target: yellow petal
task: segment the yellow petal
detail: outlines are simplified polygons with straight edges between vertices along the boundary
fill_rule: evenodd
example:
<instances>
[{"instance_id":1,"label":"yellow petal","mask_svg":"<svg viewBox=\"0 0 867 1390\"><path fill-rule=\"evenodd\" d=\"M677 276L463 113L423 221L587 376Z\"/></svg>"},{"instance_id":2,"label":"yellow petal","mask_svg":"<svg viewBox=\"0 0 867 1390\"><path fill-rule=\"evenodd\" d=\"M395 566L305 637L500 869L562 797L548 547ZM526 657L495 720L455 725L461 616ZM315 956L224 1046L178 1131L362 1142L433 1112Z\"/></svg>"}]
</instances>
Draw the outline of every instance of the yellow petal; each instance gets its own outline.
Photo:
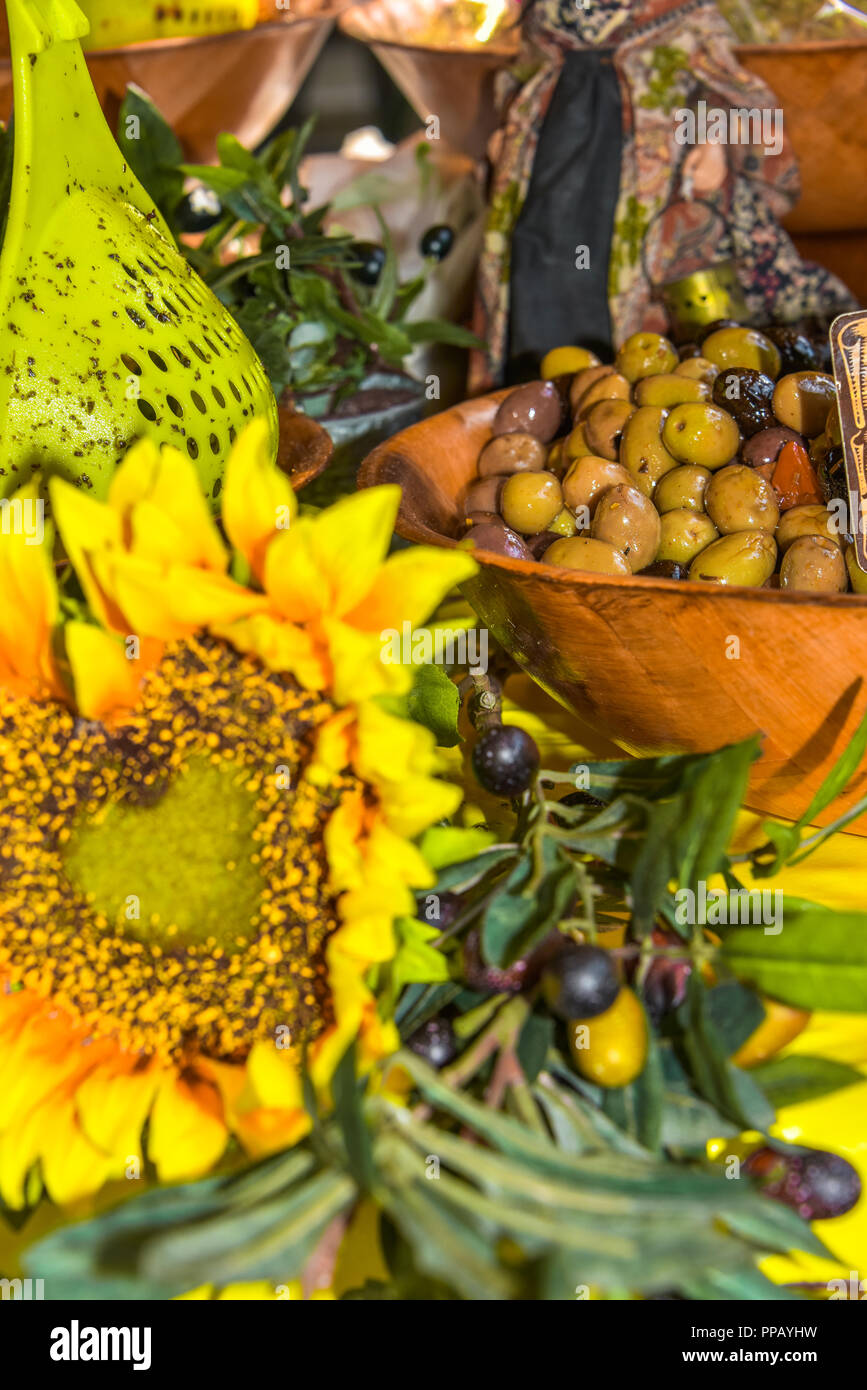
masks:
<instances>
[{"instance_id":1,"label":"yellow petal","mask_svg":"<svg viewBox=\"0 0 867 1390\"><path fill-rule=\"evenodd\" d=\"M297 1059L289 1048L279 1049L274 1040L261 1040L254 1043L248 1058L248 1078L260 1105L268 1108L292 1111L303 1109L303 1094Z\"/></svg>"},{"instance_id":2,"label":"yellow petal","mask_svg":"<svg viewBox=\"0 0 867 1390\"><path fill-rule=\"evenodd\" d=\"M181 533L180 548L174 556L175 563L200 566L222 572L227 568L228 556L208 507L196 469L189 459L172 446L163 446L149 496L142 500L142 505L150 504ZM143 535L138 542L145 545L147 539Z\"/></svg>"},{"instance_id":3,"label":"yellow petal","mask_svg":"<svg viewBox=\"0 0 867 1390\"><path fill-rule=\"evenodd\" d=\"M120 516L109 506L97 501L61 479L55 478L49 483L52 511L66 551L81 584L91 612L107 627L114 625L113 616L93 572L92 555L114 546L120 546L122 539L122 526Z\"/></svg>"},{"instance_id":4,"label":"yellow petal","mask_svg":"<svg viewBox=\"0 0 867 1390\"><path fill-rule=\"evenodd\" d=\"M97 1191L118 1170L115 1161L89 1141L77 1121L73 1101L69 1100L57 1109L45 1131L41 1146L42 1173L46 1189L53 1201L59 1205L69 1204ZM45 1108L54 1110L54 1105Z\"/></svg>"},{"instance_id":5,"label":"yellow petal","mask_svg":"<svg viewBox=\"0 0 867 1390\"><path fill-rule=\"evenodd\" d=\"M31 510L41 506L37 484L32 482L16 492L3 508L0 544L0 680L18 693L37 694L57 687L51 651L52 632L58 617L58 596L52 561L52 532L44 527L40 540L36 528L42 515Z\"/></svg>"},{"instance_id":6,"label":"yellow petal","mask_svg":"<svg viewBox=\"0 0 867 1390\"><path fill-rule=\"evenodd\" d=\"M339 501L319 514L313 524L313 551L317 565L329 580L332 592L330 612L339 617L354 609L368 592L387 553L401 497L401 489L394 484L363 490Z\"/></svg>"},{"instance_id":7,"label":"yellow petal","mask_svg":"<svg viewBox=\"0 0 867 1390\"><path fill-rule=\"evenodd\" d=\"M211 630L218 636L222 636L240 651L255 655L272 671L292 673L304 688L310 690L324 690L329 683L329 664L326 654L317 648L311 636L302 628L277 620L266 614L257 613L230 624L212 624Z\"/></svg>"},{"instance_id":8,"label":"yellow petal","mask_svg":"<svg viewBox=\"0 0 867 1390\"><path fill-rule=\"evenodd\" d=\"M265 607L264 598L239 585L228 576L205 570L180 566L163 567L131 555L118 553L109 557L95 558L95 573L104 590L111 595L126 618L131 632L138 635L170 640L182 637L203 627L226 625Z\"/></svg>"},{"instance_id":9,"label":"yellow petal","mask_svg":"<svg viewBox=\"0 0 867 1390\"><path fill-rule=\"evenodd\" d=\"M108 507L120 518L130 511L134 505L151 494L160 466L160 452L153 440L146 437L136 442L128 451L113 474L108 491Z\"/></svg>"},{"instance_id":10,"label":"yellow petal","mask_svg":"<svg viewBox=\"0 0 867 1390\"><path fill-rule=\"evenodd\" d=\"M104 719L122 710L133 708L138 700L143 669L140 661L128 659L126 646L122 640L93 625L73 620L65 626L64 635L67 655L72 673L77 709L87 719Z\"/></svg>"},{"instance_id":11,"label":"yellow petal","mask_svg":"<svg viewBox=\"0 0 867 1390\"><path fill-rule=\"evenodd\" d=\"M393 554L376 576L371 587L359 605L345 615L345 621L358 628L379 633L388 629L400 630L402 623L407 620L414 625L423 623L453 588L474 575L479 568L476 562L467 552L422 546Z\"/></svg>"},{"instance_id":12,"label":"yellow petal","mask_svg":"<svg viewBox=\"0 0 867 1390\"><path fill-rule=\"evenodd\" d=\"M412 687L413 671L411 667L383 660L383 648L379 635L363 632L339 620L326 618L322 622L322 629L326 637L332 666L332 696L341 705L368 700L379 694L404 694Z\"/></svg>"},{"instance_id":13,"label":"yellow petal","mask_svg":"<svg viewBox=\"0 0 867 1390\"><path fill-rule=\"evenodd\" d=\"M161 1081L151 1112L148 1140L148 1154L157 1169L160 1181L168 1182L192 1179L207 1173L222 1156L228 1137L220 1098L214 1086L203 1081L189 1082L169 1074Z\"/></svg>"},{"instance_id":14,"label":"yellow petal","mask_svg":"<svg viewBox=\"0 0 867 1390\"><path fill-rule=\"evenodd\" d=\"M154 1065L132 1070L126 1062L124 1066L96 1068L76 1090L76 1104L79 1121L86 1136L93 1144L108 1154L123 1156L139 1155L141 1147L141 1135L160 1081L160 1073Z\"/></svg>"},{"instance_id":15,"label":"yellow petal","mask_svg":"<svg viewBox=\"0 0 867 1390\"><path fill-rule=\"evenodd\" d=\"M297 514L297 501L288 479L272 461L267 423L263 420L256 420L250 424L237 441L227 463L222 494L222 519L232 545L245 557L257 579L263 583L266 551L273 538L292 524Z\"/></svg>"},{"instance_id":16,"label":"yellow petal","mask_svg":"<svg viewBox=\"0 0 867 1390\"><path fill-rule=\"evenodd\" d=\"M313 542L314 524L310 518L299 518L289 531L281 532L268 547L264 564L264 586L275 607L291 622L304 623L330 610L332 599L332 591L328 576L319 563Z\"/></svg>"}]
</instances>

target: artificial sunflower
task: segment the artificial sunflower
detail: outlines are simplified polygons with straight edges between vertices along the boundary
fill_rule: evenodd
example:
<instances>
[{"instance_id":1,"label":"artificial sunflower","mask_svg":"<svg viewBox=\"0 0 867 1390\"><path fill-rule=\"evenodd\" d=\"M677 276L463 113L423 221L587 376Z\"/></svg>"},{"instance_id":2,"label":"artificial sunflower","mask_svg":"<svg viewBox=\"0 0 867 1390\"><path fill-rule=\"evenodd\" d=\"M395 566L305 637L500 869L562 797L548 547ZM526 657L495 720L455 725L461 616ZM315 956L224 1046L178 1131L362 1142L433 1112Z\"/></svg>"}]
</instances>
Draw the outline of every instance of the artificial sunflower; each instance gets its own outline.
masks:
<instances>
[{"instance_id":1,"label":"artificial sunflower","mask_svg":"<svg viewBox=\"0 0 867 1390\"><path fill-rule=\"evenodd\" d=\"M433 876L413 840L430 824L453 811L461 792L439 779L433 737L380 698L407 690L412 673L381 661L381 630L419 621L475 564L466 555L422 548L386 559L400 492L388 487L359 494L316 516L301 517L289 483L269 460L264 427L255 423L239 441L226 469L221 533L208 512L188 459L140 442L119 467L104 504L58 480L51 486L52 511L68 561L56 575L51 528L38 544L13 529L0 536L0 1197L11 1207L21 1207L42 1184L58 1204L90 1194L110 1179L139 1174L145 1154L163 1181L200 1176L220 1160L232 1135L255 1157L294 1143L312 1124L302 1096L302 1064L325 1103L334 1066L355 1038L362 1069L396 1046L396 1030L371 989L371 973L395 954L394 919L415 909L412 889L429 886ZM16 500L35 502L33 485Z\"/></svg>"}]
</instances>

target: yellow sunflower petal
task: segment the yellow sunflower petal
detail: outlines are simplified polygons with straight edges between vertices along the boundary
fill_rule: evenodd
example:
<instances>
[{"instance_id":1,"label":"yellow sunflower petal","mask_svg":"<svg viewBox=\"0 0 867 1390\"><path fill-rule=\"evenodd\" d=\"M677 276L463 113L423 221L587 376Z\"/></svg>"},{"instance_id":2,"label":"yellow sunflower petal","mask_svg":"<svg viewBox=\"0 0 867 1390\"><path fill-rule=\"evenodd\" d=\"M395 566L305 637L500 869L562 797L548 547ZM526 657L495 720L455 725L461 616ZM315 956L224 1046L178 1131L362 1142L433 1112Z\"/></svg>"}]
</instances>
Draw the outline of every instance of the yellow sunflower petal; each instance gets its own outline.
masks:
<instances>
[{"instance_id":1,"label":"yellow sunflower petal","mask_svg":"<svg viewBox=\"0 0 867 1390\"><path fill-rule=\"evenodd\" d=\"M42 540L38 541L36 532L27 535L24 519L28 517L35 524L38 516L31 509L41 507L37 485L32 481L9 498L3 514L3 529L0 533L0 645L0 682L20 694L38 694L57 687L51 656L51 635L58 616L58 594L51 557L51 532L43 530ZM10 525L6 517L16 518L16 510L22 521L20 526Z\"/></svg>"},{"instance_id":2,"label":"yellow sunflower petal","mask_svg":"<svg viewBox=\"0 0 867 1390\"><path fill-rule=\"evenodd\" d=\"M203 1175L213 1167L223 1154L228 1137L221 1100L214 1084L202 1081L187 1081L170 1073L161 1080L151 1112L148 1140L148 1154L157 1169L160 1180L166 1182L189 1180Z\"/></svg>"},{"instance_id":3,"label":"yellow sunflower petal","mask_svg":"<svg viewBox=\"0 0 867 1390\"><path fill-rule=\"evenodd\" d=\"M139 660L129 659L124 641L102 629L80 621L73 621L66 625L64 631L66 651L72 673L77 708L84 717L90 719L104 719L118 712L135 706L144 670Z\"/></svg>"},{"instance_id":4,"label":"yellow sunflower petal","mask_svg":"<svg viewBox=\"0 0 867 1390\"><path fill-rule=\"evenodd\" d=\"M313 543L313 521L309 518L300 518L289 531L281 532L267 548L264 565L264 586L274 605L289 622L302 623L328 612L331 602L331 588L328 578L319 565Z\"/></svg>"},{"instance_id":5,"label":"yellow sunflower petal","mask_svg":"<svg viewBox=\"0 0 867 1390\"><path fill-rule=\"evenodd\" d=\"M116 469L110 482L107 496L109 509L119 518L129 512L137 503L151 495L160 466L160 451L152 439L145 437L136 442L128 451Z\"/></svg>"},{"instance_id":6,"label":"yellow sunflower petal","mask_svg":"<svg viewBox=\"0 0 867 1390\"><path fill-rule=\"evenodd\" d=\"M297 504L294 492L287 478L271 459L268 428L266 421L258 420L249 425L237 441L227 463L222 494L222 519L232 545L245 557L257 579L263 583L266 551L273 538L293 522L297 514Z\"/></svg>"},{"instance_id":7,"label":"yellow sunflower petal","mask_svg":"<svg viewBox=\"0 0 867 1390\"><path fill-rule=\"evenodd\" d=\"M81 584L91 612L106 626L112 625L110 611L101 588L94 575L92 561L93 554L121 544L122 526L120 515L109 506L101 503L59 478L53 478L49 485L52 510L65 550Z\"/></svg>"},{"instance_id":8,"label":"yellow sunflower petal","mask_svg":"<svg viewBox=\"0 0 867 1390\"><path fill-rule=\"evenodd\" d=\"M401 495L400 488L393 484L363 490L339 501L319 514L313 524L313 552L317 568L329 579L332 591L331 614L340 617L355 608L369 591L386 554L393 532Z\"/></svg>"},{"instance_id":9,"label":"yellow sunflower petal","mask_svg":"<svg viewBox=\"0 0 867 1390\"><path fill-rule=\"evenodd\" d=\"M108 558L95 558L95 572L105 591L111 595L126 618L132 633L167 640L183 637L203 628L227 625L264 608L265 599L240 586L227 575L182 566L163 568L151 562L129 554L117 553Z\"/></svg>"},{"instance_id":10,"label":"yellow sunflower petal","mask_svg":"<svg viewBox=\"0 0 867 1390\"><path fill-rule=\"evenodd\" d=\"M178 536L178 546L173 555L174 562L207 568L222 572L227 568L228 556L206 502L197 472L191 460L170 446L164 446L154 474L151 488L130 511L135 539L135 549L144 556L162 556L164 549L160 531L163 526L172 537Z\"/></svg>"},{"instance_id":11,"label":"yellow sunflower petal","mask_svg":"<svg viewBox=\"0 0 867 1390\"><path fill-rule=\"evenodd\" d=\"M292 1111L304 1108L303 1093L297 1061L289 1048L279 1049L273 1041L262 1040L254 1044L248 1057L248 1079L259 1103L262 1107Z\"/></svg>"},{"instance_id":12,"label":"yellow sunflower petal","mask_svg":"<svg viewBox=\"0 0 867 1390\"><path fill-rule=\"evenodd\" d=\"M80 1124L89 1141L108 1154L127 1156L139 1155L141 1151L141 1135L160 1082L160 1072L154 1064L133 1069L128 1064L95 1069L76 1090L76 1106Z\"/></svg>"},{"instance_id":13,"label":"yellow sunflower petal","mask_svg":"<svg viewBox=\"0 0 867 1390\"><path fill-rule=\"evenodd\" d=\"M339 620L325 617L322 622L322 629L326 637L332 665L332 689L334 698L338 704L348 704L368 700L379 694L404 694L411 688L413 681L413 668L397 663L383 661L382 647L379 636L360 631Z\"/></svg>"},{"instance_id":14,"label":"yellow sunflower petal","mask_svg":"<svg viewBox=\"0 0 867 1390\"><path fill-rule=\"evenodd\" d=\"M326 653L316 645L311 635L302 628L275 619L267 614L257 613L228 625L214 624L211 629L217 636L222 636L240 651L256 655L271 671L291 673L308 690L324 690L328 685L329 665Z\"/></svg>"},{"instance_id":15,"label":"yellow sunflower petal","mask_svg":"<svg viewBox=\"0 0 867 1390\"><path fill-rule=\"evenodd\" d=\"M479 567L476 562L467 552L420 546L393 554L374 578L372 585L359 605L344 615L348 624L367 631L399 630L405 620L415 625L423 622L452 589L476 573Z\"/></svg>"},{"instance_id":16,"label":"yellow sunflower petal","mask_svg":"<svg viewBox=\"0 0 867 1390\"><path fill-rule=\"evenodd\" d=\"M117 1175L117 1161L93 1144L84 1133L77 1120L74 1101L70 1100L60 1107L53 1104L45 1108L51 1112L51 1118L45 1129L41 1147L41 1160L43 1177L46 1189L53 1201L62 1206L77 1201L98 1189L109 1178Z\"/></svg>"}]
</instances>

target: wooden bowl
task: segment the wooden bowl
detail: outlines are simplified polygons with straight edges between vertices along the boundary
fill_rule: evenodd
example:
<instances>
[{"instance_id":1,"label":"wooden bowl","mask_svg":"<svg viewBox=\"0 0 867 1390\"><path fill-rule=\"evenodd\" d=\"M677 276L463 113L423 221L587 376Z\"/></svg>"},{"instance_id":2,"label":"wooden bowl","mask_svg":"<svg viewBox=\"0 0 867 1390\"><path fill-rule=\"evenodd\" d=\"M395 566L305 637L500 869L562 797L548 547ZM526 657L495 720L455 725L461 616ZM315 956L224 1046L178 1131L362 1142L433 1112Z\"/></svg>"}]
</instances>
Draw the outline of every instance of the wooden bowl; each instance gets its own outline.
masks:
<instances>
[{"instance_id":1,"label":"wooden bowl","mask_svg":"<svg viewBox=\"0 0 867 1390\"><path fill-rule=\"evenodd\" d=\"M283 18L259 24L251 29L210 36L156 40L86 53L86 61L101 104L113 131L128 84L133 83L144 89L177 134L189 162L210 162L216 158L216 138L223 131L231 132L248 147L255 147L267 136L290 105L325 42L336 17L337 5L306 15L286 14ZM0 119L8 122L13 102L12 68L8 53L0 59Z\"/></svg>"},{"instance_id":2,"label":"wooden bowl","mask_svg":"<svg viewBox=\"0 0 867 1390\"><path fill-rule=\"evenodd\" d=\"M528 674L603 736L636 755L709 751L759 732L764 735L762 757L753 770L746 804L755 809L784 817L798 817L848 741L867 704L867 600L855 595L822 596L664 580L586 575L479 551L480 573L463 588L485 626ZM499 401L509 392L502 391L458 405L407 429L372 451L361 467L360 486L397 482L403 490L397 530L407 540L452 547L463 533L461 503ZM867 791L867 763L844 794L818 821L825 823ZM867 835L867 814L849 827Z\"/></svg>"},{"instance_id":3,"label":"wooden bowl","mask_svg":"<svg viewBox=\"0 0 867 1390\"><path fill-rule=\"evenodd\" d=\"M332 440L324 428L311 418L283 405L278 405L279 436L277 464L287 474L296 492L321 475L331 461L333 450Z\"/></svg>"}]
</instances>

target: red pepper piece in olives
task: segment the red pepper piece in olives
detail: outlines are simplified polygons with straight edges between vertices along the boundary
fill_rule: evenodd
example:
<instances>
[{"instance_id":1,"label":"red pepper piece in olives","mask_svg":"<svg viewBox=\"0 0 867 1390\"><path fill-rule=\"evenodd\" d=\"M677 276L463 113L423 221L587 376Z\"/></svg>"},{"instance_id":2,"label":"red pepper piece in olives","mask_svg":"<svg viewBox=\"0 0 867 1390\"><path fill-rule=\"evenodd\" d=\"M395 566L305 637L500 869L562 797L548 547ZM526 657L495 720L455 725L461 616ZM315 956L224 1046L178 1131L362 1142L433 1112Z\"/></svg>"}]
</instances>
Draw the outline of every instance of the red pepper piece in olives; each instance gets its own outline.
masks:
<instances>
[{"instance_id":1,"label":"red pepper piece in olives","mask_svg":"<svg viewBox=\"0 0 867 1390\"><path fill-rule=\"evenodd\" d=\"M803 436L785 426L774 425L755 434L743 443L741 450L741 456L744 462L752 467L776 463L779 454L784 445L789 442L805 443Z\"/></svg>"},{"instance_id":2,"label":"red pepper piece in olives","mask_svg":"<svg viewBox=\"0 0 867 1390\"><path fill-rule=\"evenodd\" d=\"M497 554L517 559L529 560L534 557L521 537L504 524L482 523L472 527L466 536L475 548L492 551Z\"/></svg>"},{"instance_id":3,"label":"red pepper piece in olives","mask_svg":"<svg viewBox=\"0 0 867 1390\"><path fill-rule=\"evenodd\" d=\"M770 428L776 423L772 407L775 384L772 378L754 369L735 367L723 367L714 380L712 396L714 403L727 411L734 417L745 436L751 436Z\"/></svg>"},{"instance_id":4,"label":"red pepper piece in olives","mask_svg":"<svg viewBox=\"0 0 867 1390\"><path fill-rule=\"evenodd\" d=\"M561 396L554 381L534 381L521 386L511 392L500 405L493 421L492 434L497 436L518 432L533 435L544 443L550 442L560 429L563 413Z\"/></svg>"}]
</instances>

